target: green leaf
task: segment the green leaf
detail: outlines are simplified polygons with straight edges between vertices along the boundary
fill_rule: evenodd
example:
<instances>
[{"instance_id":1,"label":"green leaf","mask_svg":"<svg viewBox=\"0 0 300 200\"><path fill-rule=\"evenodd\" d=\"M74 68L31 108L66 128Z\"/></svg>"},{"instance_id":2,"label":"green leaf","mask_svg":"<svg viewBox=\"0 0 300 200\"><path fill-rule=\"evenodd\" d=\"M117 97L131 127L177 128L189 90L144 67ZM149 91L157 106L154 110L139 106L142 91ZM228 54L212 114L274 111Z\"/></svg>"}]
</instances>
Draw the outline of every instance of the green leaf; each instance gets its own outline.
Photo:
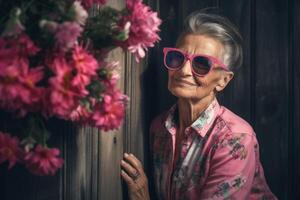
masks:
<instances>
[{"instance_id":1,"label":"green leaf","mask_svg":"<svg viewBox=\"0 0 300 200\"><path fill-rule=\"evenodd\" d=\"M98 12L95 16L88 18L88 20L85 28L84 37L91 39L95 48L105 48L109 47L114 46L114 42L116 35L119 35L121 31L118 27L118 23L121 17L121 12L113 8L109 7L103 7L105 8L100 8Z\"/></svg>"}]
</instances>

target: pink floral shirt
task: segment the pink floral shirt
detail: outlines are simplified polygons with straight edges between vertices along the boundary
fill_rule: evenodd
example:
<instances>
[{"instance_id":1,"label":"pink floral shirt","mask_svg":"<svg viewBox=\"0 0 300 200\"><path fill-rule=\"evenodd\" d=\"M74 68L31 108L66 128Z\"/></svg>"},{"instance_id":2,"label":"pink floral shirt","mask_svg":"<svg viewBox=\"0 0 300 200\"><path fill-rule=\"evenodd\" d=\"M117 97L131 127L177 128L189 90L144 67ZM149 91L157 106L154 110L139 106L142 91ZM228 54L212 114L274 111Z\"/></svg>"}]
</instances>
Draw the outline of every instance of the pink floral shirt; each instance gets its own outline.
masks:
<instances>
[{"instance_id":1,"label":"pink floral shirt","mask_svg":"<svg viewBox=\"0 0 300 200\"><path fill-rule=\"evenodd\" d=\"M259 148L255 133L250 125L245 121L224 107L219 105L216 99L211 104L190 127L186 128L185 132L185 136L180 146L180 152L177 160L174 159L174 153L176 137L178 112L176 104L167 112L156 118L151 125L150 138L153 163L153 171L156 194L158 199L169 200L181 199L192 200L216 199L239 200L273 200L277 199L272 193L269 188L264 177L263 169L259 159Z\"/></svg>"}]
</instances>

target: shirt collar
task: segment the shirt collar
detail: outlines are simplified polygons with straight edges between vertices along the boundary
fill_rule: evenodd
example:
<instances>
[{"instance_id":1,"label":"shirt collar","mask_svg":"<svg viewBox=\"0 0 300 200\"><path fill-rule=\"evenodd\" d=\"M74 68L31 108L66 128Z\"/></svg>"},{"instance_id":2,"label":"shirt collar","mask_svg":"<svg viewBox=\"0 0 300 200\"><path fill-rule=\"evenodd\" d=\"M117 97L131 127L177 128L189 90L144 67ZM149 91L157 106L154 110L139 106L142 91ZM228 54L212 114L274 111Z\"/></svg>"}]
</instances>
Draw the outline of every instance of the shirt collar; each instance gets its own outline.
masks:
<instances>
[{"instance_id":1,"label":"shirt collar","mask_svg":"<svg viewBox=\"0 0 300 200\"><path fill-rule=\"evenodd\" d=\"M211 103L200 115L188 128L192 128L193 129L202 137L204 137L214 121L220 109L220 106L216 98L211 102ZM168 112L167 117L165 122L165 126L171 135L175 135L178 127L178 113L177 104L174 104Z\"/></svg>"}]
</instances>

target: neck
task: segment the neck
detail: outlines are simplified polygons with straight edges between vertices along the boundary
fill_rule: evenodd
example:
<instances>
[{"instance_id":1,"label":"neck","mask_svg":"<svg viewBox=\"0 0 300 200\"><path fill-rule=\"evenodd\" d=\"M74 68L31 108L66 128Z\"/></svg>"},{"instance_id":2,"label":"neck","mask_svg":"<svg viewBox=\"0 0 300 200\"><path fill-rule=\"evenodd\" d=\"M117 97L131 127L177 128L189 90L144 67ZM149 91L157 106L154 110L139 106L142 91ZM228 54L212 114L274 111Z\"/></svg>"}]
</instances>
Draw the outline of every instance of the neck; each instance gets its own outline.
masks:
<instances>
[{"instance_id":1,"label":"neck","mask_svg":"<svg viewBox=\"0 0 300 200\"><path fill-rule=\"evenodd\" d=\"M215 97L214 95L210 95L208 96L203 98L199 100L195 101L188 99L179 98L178 101L179 121L179 128L180 132L182 132L196 120L202 112L206 110L206 109L211 103L214 99Z\"/></svg>"}]
</instances>

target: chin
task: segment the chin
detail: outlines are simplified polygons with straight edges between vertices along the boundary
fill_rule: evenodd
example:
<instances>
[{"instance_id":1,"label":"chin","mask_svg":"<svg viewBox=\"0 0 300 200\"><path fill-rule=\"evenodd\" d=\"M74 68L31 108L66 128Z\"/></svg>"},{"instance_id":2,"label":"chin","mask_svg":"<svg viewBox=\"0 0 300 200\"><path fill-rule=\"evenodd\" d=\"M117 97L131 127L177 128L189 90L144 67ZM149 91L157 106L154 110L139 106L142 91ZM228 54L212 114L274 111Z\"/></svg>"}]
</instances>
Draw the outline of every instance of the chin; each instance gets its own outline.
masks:
<instances>
[{"instance_id":1,"label":"chin","mask_svg":"<svg viewBox=\"0 0 300 200\"><path fill-rule=\"evenodd\" d=\"M184 98L189 99L196 98L195 92L194 90L190 90L185 88L175 87L171 88L169 88L169 91L175 96L179 98Z\"/></svg>"},{"instance_id":2,"label":"chin","mask_svg":"<svg viewBox=\"0 0 300 200\"><path fill-rule=\"evenodd\" d=\"M213 96L215 96L212 92L204 90L198 90L196 91L190 88L182 87L170 87L168 88L171 93L178 98L187 99L195 101L203 99L212 95Z\"/></svg>"}]
</instances>

